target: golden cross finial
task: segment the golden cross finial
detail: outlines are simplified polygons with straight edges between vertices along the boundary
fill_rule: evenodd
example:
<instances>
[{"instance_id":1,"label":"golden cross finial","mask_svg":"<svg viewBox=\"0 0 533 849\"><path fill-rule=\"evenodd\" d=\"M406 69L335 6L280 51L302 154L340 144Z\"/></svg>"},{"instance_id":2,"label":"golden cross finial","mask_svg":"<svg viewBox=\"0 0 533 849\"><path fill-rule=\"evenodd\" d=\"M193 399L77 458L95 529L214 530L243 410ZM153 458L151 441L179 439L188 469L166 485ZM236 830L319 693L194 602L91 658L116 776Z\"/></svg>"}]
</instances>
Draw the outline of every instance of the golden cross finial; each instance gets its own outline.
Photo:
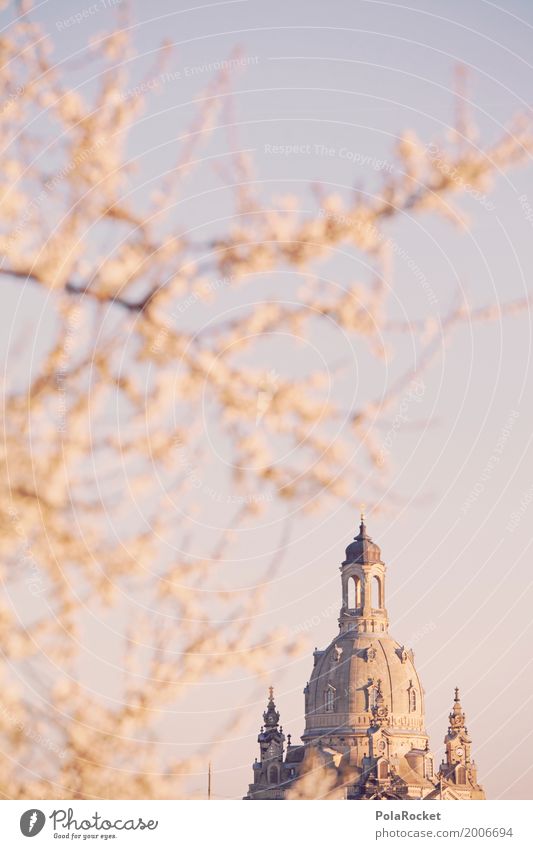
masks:
<instances>
[{"instance_id":1,"label":"golden cross finial","mask_svg":"<svg viewBox=\"0 0 533 849\"><path fill-rule=\"evenodd\" d=\"M361 522L364 523L365 517L366 504L363 502L361 502L360 505Z\"/></svg>"},{"instance_id":2,"label":"golden cross finial","mask_svg":"<svg viewBox=\"0 0 533 849\"><path fill-rule=\"evenodd\" d=\"M273 686L270 686L269 689L269 700L273 701L273 694L274 690Z\"/></svg>"}]
</instances>

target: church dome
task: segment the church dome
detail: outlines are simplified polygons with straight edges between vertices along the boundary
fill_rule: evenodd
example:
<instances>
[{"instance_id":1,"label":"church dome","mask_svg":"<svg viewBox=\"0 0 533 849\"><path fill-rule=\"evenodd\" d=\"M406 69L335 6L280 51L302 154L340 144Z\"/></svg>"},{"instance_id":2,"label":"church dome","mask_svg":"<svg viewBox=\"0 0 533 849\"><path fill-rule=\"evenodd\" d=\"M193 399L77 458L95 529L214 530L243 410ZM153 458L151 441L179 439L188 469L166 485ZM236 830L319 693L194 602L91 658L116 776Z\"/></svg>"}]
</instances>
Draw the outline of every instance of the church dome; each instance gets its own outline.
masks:
<instances>
[{"instance_id":1,"label":"church dome","mask_svg":"<svg viewBox=\"0 0 533 849\"><path fill-rule=\"evenodd\" d=\"M343 565L355 563L364 564L381 563L381 551L378 545L372 541L371 537L368 535L364 521L364 517L362 515L359 533L349 545L346 549L346 556Z\"/></svg>"},{"instance_id":2,"label":"church dome","mask_svg":"<svg viewBox=\"0 0 533 849\"><path fill-rule=\"evenodd\" d=\"M352 799L484 799L484 792L479 783L457 689L445 739L446 755L438 773L425 728L423 690L414 663L414 653L390 637L386 598L386 565L381 559L381 549L369 538L362 515L360 532L346 550L346 558L340 566L341 596L337 635L324 651L315 649L313 670L304 691L306 723L301 746L293 746L289 734L287 754L283 760L283 734L271 691L259 738L261 760L253 765L253 780L246 799L307 799L311 798Z\"/></svg>"},{"instance_id":3,"label":"church dome","mask_svg":"<svg viewBox=\"0 0 533 849\"><path fill-rule=\"evenodd\" d=\"M425 735L423 692L413 661L413 655L387 634L362 634L352 630L342 633L323 651L315 651L315 664L310 681L306 688L306 737L326 734L330 731L335 734L361 732L365 734L373 721L373 708L380 701L387 712L387 720L390 730Z\"/></svg>"}]
</instances>

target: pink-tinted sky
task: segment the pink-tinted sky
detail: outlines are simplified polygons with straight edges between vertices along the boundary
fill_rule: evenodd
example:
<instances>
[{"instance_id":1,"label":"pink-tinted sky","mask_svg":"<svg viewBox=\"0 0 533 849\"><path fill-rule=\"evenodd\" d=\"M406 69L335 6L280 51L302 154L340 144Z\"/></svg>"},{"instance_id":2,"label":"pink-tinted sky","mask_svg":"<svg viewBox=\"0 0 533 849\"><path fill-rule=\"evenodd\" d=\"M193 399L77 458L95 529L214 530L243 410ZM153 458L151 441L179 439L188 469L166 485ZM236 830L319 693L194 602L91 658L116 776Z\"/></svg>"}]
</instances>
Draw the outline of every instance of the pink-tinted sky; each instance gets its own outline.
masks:
<instances>
[{"instance_id":1,"label":"pink-tinted sky","mask_svg":"<svg viewBox=\"0 0 533 849\"><path fill-rule=\"evenodd\" d=\"M390 409L378 438L388 445L389 473L369 472L368 492L377 481L385 493L367 523L389 566L387 590L392 634L413 650L426 692L427 725L434 751L441 752L454 685L460 686L481 780L489 798L530 798L533 791L531 705L533 462L532 446L531 315L526 311L515 317L456 328L424 376L421 397L407 400L406 423L392 427L398 409ZM532 57L533 7L528 2L398 2L246 0L206 5L157 0L134 4L141 58L134 65L140 79L151 61L150 53L166 38L177 44L169 70L176 76L157 89L149 117L138 126L131 155L139 155L143 175L155 175L172 161L171 151L157 147L180 133L192 112L189 103L208 82L212 67L239 46L246 60L234 80L239 145L252 152L256 176L270 195L294 193L313 203L306 186L316 182L343 192L355 184L371 192L395 165L392 150L401 132L410 127L426 142L445 138L454 119L453 72L458 62L469 68L467 98L482 139L494 140L514 114L529 108L533 81ZM196 686L165 721L165 735L178 754L217 736L232 712L245 709L248 719L234 738L224 741L214 756L214 795L239 798L250 780L267 683L274 684L284 727L295 739L303 729L303 688L310 673L314 646L324 647L335 635L340 592L338 566L358 521L352 507L336 507L311 517L297 511L290 544L256 626L277 625L303 633L307 641L298 658L269 671L264 685L248 676ZM403 219L393 233L403 253L394 257L393 316L443 316L460 290L477 307L521 297L531 288L533 241L533 168L528 167L500 176L488 206L471 197L461 202L473 225L466 233L429 215L418 222ZM416 366L419 339L393 340L396 356L378 365L362 351L353 356L337 333L326 335L295 351L289 367L295 379L307 364L347 357L350 365L336 389L347 393L347 405L380 397L403 367ZM76 11L92 5L66 1L40 4L35 14L54 36L59 57L83 50L90 35L112 25L112 3L100 4L79 23L64 25ZM271 527L258 526L242 538L240 572L244 584L252 584L262 573L281 532L274 509ZM192 198L211 184L197 177L178 215L200 226L215 218L221 200ZM330 273L344 284L369 274L355 250L330 264ZM258 299L281 293L295 297L300 279L281 273L258 283ZM286 348L270 339L264 363L284 373ZM105 690L113 676L102 661L86 673ZM15 286L3 295L8 309L19 296ZM421 287L413 268L421 270L434 297ZM225 144L215 133L204 156ZM190 792L201 791L205 777L191 778ZM223 525L227 517L213 504L214 521ZM369 501L363 486L353 498ZM192 554L203 555L201 535ZM25 306L26 318L36 306L30 299ZM228 309L239 299L228 293Z\"/></svg>"}]
</instances>

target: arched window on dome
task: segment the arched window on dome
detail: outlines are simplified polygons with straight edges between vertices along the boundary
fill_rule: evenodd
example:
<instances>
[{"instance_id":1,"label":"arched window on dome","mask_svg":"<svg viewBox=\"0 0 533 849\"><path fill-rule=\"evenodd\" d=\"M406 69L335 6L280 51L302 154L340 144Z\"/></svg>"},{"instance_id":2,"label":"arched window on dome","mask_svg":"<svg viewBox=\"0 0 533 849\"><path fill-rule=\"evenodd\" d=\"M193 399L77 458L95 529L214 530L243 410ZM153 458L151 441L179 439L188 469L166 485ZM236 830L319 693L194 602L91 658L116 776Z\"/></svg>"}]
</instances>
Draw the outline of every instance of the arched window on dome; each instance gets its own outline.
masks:
<instances>
[{"instance_id":1,"label":"arched window on dome","mask_svg":"<svg viewBox=\"0 0 533 849\"><path fill-rule=\"evenodd\" d=\"M433 778L434 772L433 764L433 760L432 757L427 757L425 761L426 771L426 778L430 778L429 779Z\"/></svg>"},{"instance_id":2,"label":"arched window on dome","mask_svg":"<svg viewBox=\"0 0 533 849\"><path fill-rule=\"evenodd\" d=\"M409 712L415 712L417 708L417 698L416 691L414 687L410 687L409 692Z\"/></svg>"},{"instance_id":3,"label":"arched window on dome","mask_svg":"<svg viewBox=\"0 0 533 849\"><path fill-rule=\"evenodd\" d=\"M326 712L334 712L335 708L335 689L332 685L328 685L325 691L324 703Z\"/></svg>"},{"instance_id":4,"label":"arched window on dome","mask_svg":"<svg viewBox=\"0 0 533 849\"><path fill-rule=\"evenodd\" d=\"M466 772L465 767L461 766L457 768L456 775L456 779L458 784L466 784Z\"/></svg>"},{"instance_id":5,"label":"arched window on dome","mask_svg":"<svg viewBox=\"0 0 533 849\"><path fill-rule=\"evenodd\" d=\"M367 691L367 696L368 704L367 709L370 710L376 706L377 693L378 691L377 686L373 685L373 686L369 687Z\"/></svg>"}]
</instances>

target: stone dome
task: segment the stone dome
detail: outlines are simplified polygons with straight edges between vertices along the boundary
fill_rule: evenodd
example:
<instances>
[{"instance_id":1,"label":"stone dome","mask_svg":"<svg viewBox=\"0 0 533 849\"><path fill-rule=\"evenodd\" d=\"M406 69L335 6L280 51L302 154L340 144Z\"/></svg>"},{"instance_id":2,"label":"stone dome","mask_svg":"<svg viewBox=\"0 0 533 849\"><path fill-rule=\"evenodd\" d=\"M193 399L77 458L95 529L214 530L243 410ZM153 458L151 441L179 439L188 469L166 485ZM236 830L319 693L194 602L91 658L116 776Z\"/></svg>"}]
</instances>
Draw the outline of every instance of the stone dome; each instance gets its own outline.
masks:
<instances>
[{"instance_id":1,"label":"stone dome","mask_svg":"<svg viewBox=\"0 0 533 849\"><path fill-rule=\"evenodd\" d=\"M331 732L337 735L342 732L353 734L359 731L365 735L372 722L372 708L379 688L385 706L388 710L388 723L391 731L425 735L423 690L413 662L413 653L406 650L387 633L381 634L359 633L353 630L342 633L323 651L314 651L315 663L310 681L306 688L306 738Z\"/></svg>"},{"instance_id":2,"label":"stone dome","mask_svg":"<svg viewBox=\"0 0 533 849\"><path fill-rule=\"evenodd\" d=\"M414 665L414 653L389 636L386 603L386 565L381 559L381 550L368 535L362 515L360 532L346 550L346 559L341 565L341 603L338 622L340 632L324 651L315 649L313 671L304 691L306 724L302 739L303 746L293 745L289 734L285 761L283 755L284 737L271 693L259 740L261 760L253 764L253 780L246 799L417 799L485 799L471 755L471 743L457 689L446 740L446 756L437 772L425 729L423 689Z\"/></svg>"}]
</instances>

